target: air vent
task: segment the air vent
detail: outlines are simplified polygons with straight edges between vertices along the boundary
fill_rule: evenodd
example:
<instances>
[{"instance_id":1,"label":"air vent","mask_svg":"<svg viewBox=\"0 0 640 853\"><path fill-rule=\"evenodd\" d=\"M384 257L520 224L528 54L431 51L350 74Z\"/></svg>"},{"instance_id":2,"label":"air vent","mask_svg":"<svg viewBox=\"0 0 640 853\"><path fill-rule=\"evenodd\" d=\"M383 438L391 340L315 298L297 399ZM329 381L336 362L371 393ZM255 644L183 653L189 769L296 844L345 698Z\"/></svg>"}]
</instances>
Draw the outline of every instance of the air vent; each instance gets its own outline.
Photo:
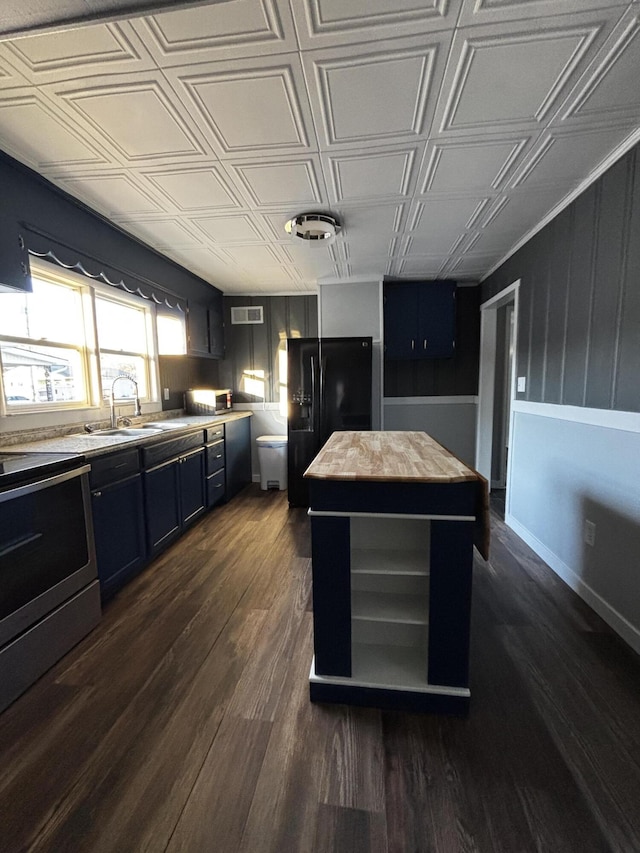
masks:
<instances>
[{"instance_id":1,"label":"air vent","mask_svg":"<svg viewBox=\"0 0 640 853\"><path fill-rule=\"evenodd\" d=\"M231 308L231 320L232 324L261 324L264 322L263 317L263 306L238 306Z\"/></svg>"}]
</instances>

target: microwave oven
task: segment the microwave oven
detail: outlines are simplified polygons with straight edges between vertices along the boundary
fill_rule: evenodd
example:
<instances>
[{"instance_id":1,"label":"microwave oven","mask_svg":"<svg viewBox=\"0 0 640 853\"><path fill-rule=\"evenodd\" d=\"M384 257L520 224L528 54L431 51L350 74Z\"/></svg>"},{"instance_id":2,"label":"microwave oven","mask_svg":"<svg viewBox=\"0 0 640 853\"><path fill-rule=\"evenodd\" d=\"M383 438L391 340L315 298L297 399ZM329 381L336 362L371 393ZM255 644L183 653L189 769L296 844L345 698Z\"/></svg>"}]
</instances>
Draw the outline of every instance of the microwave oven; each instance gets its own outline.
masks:
<instances>
[{"instance_id":1,"label":"microwave oven","mask_svg":"<svg viewBox=\"0 0 640 853\"><path fill-rule=\"evenodd\" d=\"M222 414L232 409L232 393L231 389L190 389L185 394L185 409L188 415L211 415Z\"/></svg>"}]
</instances>

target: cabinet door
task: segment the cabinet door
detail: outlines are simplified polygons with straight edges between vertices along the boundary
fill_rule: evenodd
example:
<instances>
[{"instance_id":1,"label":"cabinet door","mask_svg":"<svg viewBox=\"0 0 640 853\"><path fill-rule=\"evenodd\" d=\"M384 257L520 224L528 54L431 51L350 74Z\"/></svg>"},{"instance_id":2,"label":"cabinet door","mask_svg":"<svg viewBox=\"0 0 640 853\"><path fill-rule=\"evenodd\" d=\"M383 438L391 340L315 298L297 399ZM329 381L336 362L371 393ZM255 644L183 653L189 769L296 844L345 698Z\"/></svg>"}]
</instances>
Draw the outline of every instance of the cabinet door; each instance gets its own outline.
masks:
<instances>
[{"instance_id":1,"label":"cabinet door","mask_svg":"<svg viewBox=\"0 0 640 853\"><path fill-rule=\"evenodd\" d=\"M209 350L212 357L219 358L223 358L225 353L224 342L224 328L222 302L222 297L220 297L219 303L213 304L208 308L209 334Z\"/></svg>"},{"instance_id":2,"label":"cabinet door","mask_svg":"<svg viewBox=\"0 0 640 853\"><path fill-rule=\"evenodd\" d=\"M205 482L204 459L204 448L179 459L180 499L180 524L186 524L205 509Z\"/></svg>"},{"instance_id":3,"label":"cabinet door","mask_svg":"<svg viewBox=\"0 0 640 853\"><path fill-rule=\"evenodd\" d=\"M196 302L190 301L188 307L188 350L189 354L200 355L209 355L209 324L208 309L206 305Z\"/></svg>"},{"instance_id":4,"label":"cabinet door","mask_svg":"<svg viewBox=\"0 0 640 853\"><path fill-rule=\"evenodd\" d=\"M417 358L443 358L453 356L455 345L455 297L456 283L449 281L434 281L418 285L418 314L419 320L418 346Z\"/></svg>"},{"instance_id":5,"label":"cabinet door","mask_svg":"<svg viewBox=\"0 0 640 853\"><path fill-rule=\"evenodd\" d=\"M226 499L228 500L252 481L251 460L250 418L243 418L238 420L228 421L225 425L225 459L226 481Z\"/></svg>"},{"instance_id":6,"label":"cabinet door","mask_svg":"<svg viewBox=\"0 0 640 853\"><path fill-rule=\"evenodd\" d=\"M0 217L0 291L12 292L19 291L28 292L32 291L28 252L17 224L14 220L6 217Z\"/></svg>"},{"instance_id":7,"label":"cabinet door","mask_svg":"<svg viewBox=\"0 0 640 853\"><path fill-rule=\"evenodd\" d=\"M169 540L178 534L181 526L179 484L179 460L174 460L159 466L144 473L144 494L147 528L147 541L149 553L155 553Z\"/></svg>"},{"instance_id":8,"label":"cabinet door","mask_svg":"<svg viewBox=\"0 0 640 853\"><path fill-rule=\"evenodd\" d=\"M417 310L417 293L415 284L393 283L385 285L384 300L384 333L385 357L389 359L410 359L416 357L418 333Z\"/></svg>"},{"instance_id":9,"label":"cabinet door","mask_svg":"<svg viewBox=\"0 0 640 853\"><path fill-rule=\"evenodd\" d=\"M146 558L144 535L144 516L141 475L136 475L111 485L92 491L92 506L94 533L100 586L103 599L107 598L121 588L127 580L140 570Z\"/></svg>"}]
</instances>

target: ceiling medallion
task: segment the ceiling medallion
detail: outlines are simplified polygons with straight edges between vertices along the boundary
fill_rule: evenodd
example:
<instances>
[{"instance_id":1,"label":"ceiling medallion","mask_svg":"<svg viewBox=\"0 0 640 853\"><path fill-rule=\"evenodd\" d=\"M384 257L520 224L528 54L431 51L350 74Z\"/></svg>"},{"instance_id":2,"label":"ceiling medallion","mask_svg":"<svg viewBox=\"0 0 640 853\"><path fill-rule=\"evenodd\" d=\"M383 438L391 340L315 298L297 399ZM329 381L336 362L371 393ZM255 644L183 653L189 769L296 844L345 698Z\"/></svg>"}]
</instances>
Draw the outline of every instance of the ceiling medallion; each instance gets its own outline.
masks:
<instances>
[{"instance_id":1,"label":"ceiling medallion","mask_svg":"<svg viewBox=\"0 0 640 853\"><path fill-rule=\"evenodd\" d=\"M314 213L304 213L294 217L285 224L285 230L289 235L309 242L309 245L320 245L333 239L340 230L341 226L336 217L328 214Z\"/></svg>"}]
</instances>

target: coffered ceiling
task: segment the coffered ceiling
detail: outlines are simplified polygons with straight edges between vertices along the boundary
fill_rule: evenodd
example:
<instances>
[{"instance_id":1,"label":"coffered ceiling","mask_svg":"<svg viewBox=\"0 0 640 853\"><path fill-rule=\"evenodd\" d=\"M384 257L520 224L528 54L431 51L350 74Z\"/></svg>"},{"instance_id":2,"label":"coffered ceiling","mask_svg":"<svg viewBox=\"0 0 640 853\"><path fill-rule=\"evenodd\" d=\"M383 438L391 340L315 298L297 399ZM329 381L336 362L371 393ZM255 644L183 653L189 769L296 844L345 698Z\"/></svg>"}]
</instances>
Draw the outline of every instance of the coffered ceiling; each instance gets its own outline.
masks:
<instances>
[{"instance_id":1,"label":"coffered ceiling","mask_svg":"<svg viewBox=\"0 0 640 853\"><path fill-rule=\"evenodd\" d=\"M291 293L315 290L318 281L354 281L364 276L437 277L477 280L490 271L607 163L640 137L640 0L271 0L235 0L194 4L140 2L145 16L113 19L136 4L95 0L87 5L109 19L0 41L0 147L145 242L228 293ZM294 213L331 210L344 226L330 246L311 246L286 235L283 225Z\"/></svg>"}]
</instances>

